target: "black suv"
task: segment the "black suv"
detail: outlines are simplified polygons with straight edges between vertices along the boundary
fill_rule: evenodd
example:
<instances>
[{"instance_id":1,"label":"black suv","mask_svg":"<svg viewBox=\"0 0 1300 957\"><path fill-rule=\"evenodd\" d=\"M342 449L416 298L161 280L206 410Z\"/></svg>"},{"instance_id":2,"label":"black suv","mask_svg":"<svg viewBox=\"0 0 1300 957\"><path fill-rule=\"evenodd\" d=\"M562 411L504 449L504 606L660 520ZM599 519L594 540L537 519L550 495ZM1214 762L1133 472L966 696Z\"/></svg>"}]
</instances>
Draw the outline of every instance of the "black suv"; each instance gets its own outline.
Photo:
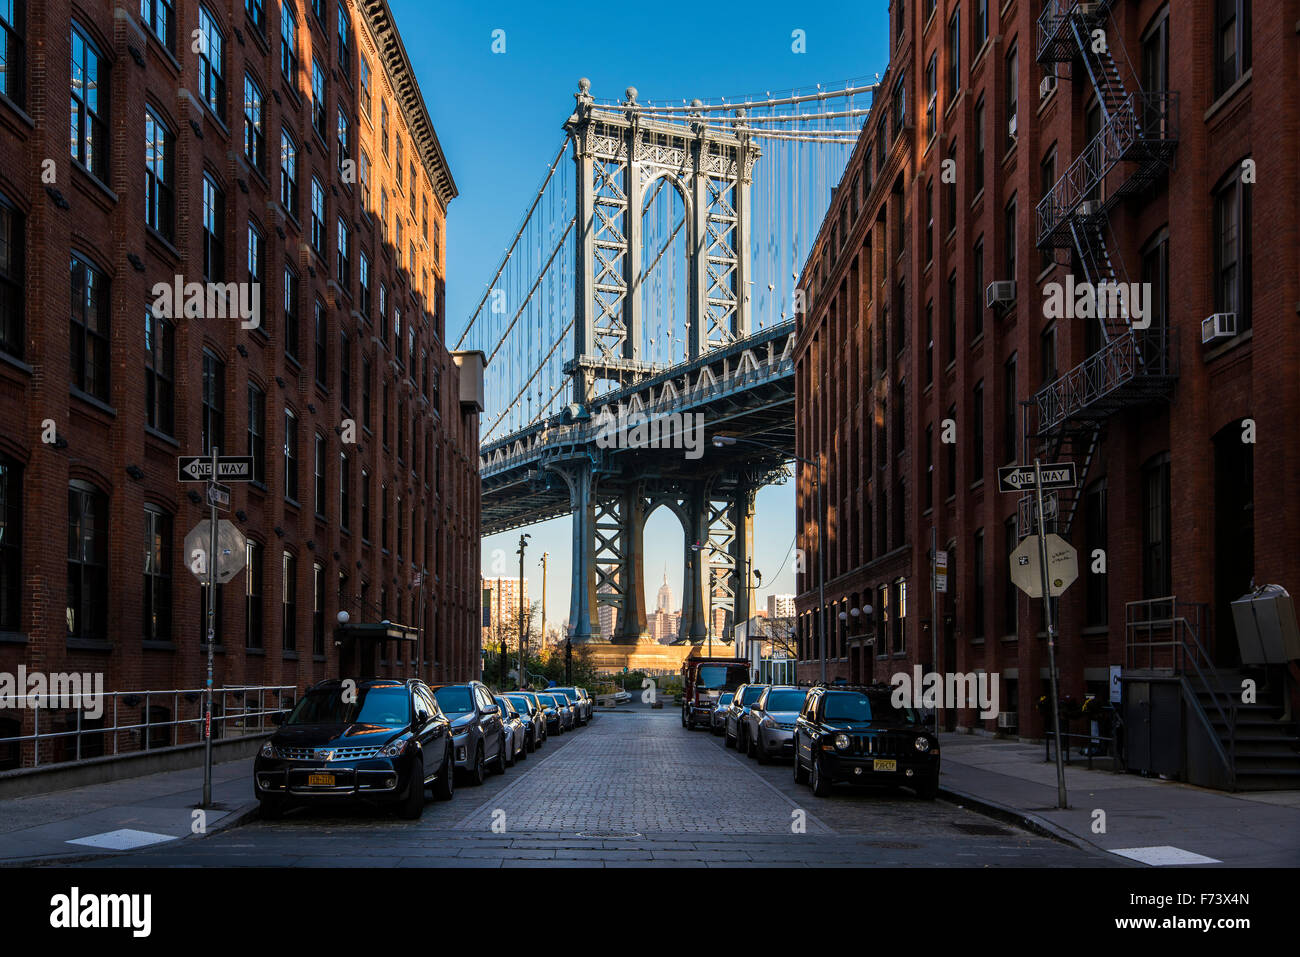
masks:
<instances>
[{"instance_id":1,"label":"black suv","mask_svg":"<svg viewBox=\"0 0 1300 957\"><path fill-rule=\"evenodd\" d=\"M895 708L890 700L891 690L888 685L815 687L810 690L796 723L794 734L794 778L797 783L810 783L814 794L827 797L834 783L901 785L913 787L921 798L931 800L937 796L940 761L939 741L933 731L923 725L920 713L912 708Z\"/></svg>"},{"instance_id":2,"label":"black suv","mask_svg":"<svg viewBox=\"0 0 1300 957\"><path fill-rule=\"evenodd\" d=\"M484 782L487 767L499 774L505 773L507 758L506 735L499 709L490 690L481 682L473 680L462 684L437 686L433 691L439 705L451 720L456 769L464 773L468 782L476 786Z\"/></svg>"},{"instance_id":3,"label":"black suv","mask_svg":"<svg viewBox=\"0 0 1300 957\"><path fill-rule=\"evenodd\" d=\"M263 747L254 762L254 788L263 818L276 818L289 804L330 797L398 802L400 815L411 820L422 816L425 787L432 781L435 796L443 800L452 798L454 761L450 721L443 713L429 688L419 679L384 679L350 680L333 679L311 686L287 716L276 715L279 728Z\"/></svg>"}]
</instances>

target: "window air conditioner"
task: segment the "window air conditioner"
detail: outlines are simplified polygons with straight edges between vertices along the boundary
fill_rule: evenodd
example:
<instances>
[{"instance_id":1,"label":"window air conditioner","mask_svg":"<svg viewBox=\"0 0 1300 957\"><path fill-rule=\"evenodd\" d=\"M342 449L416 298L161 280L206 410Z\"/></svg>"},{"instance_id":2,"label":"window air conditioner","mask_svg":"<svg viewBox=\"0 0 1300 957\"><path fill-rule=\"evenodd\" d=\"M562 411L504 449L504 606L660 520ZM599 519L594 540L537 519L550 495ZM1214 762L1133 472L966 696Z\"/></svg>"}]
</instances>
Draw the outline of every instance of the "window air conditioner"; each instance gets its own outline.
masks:
<instances>
[{"instance_id":1,"label":"window air conditioner","mask_svg":"<svg viewBox=\"0 0 1300 957\"><path fill-rule=\"evenodd\" d=\"M998 714L997 725L998 729L1016 729L1018 726L1018 712L1002 712Z\"/></svg>"},{"instance_id":2,"label":"window air conditioner","mask_svg":"<svg viewBox=\"0 0 1300 957\"><path fill-rule=\"evenodd\" d=\"M1016 296L1016 283L1012 280L990 282L986 290L986 308L1006 307L1015 302Z\"/></svg>"},{"instance_id":3,"label":"window air conditioner","mask_svg":"<svg viewBox=\"0 0 1300 957\"><path fill-rule=\"evenodd\" d=\"M1057 79L1055 75L1050 74L1043 77L1039 86L1039 94L1040 100L1044 100L1053 93L1057 85Z\"/></svg>"},{"instance_id":4,"label":"window air conditioner","mask_svg":"<svg viewBox=\"0 0 1300 957\"><path fill-rule=\"evenodd\" d=\"M1235 312L1213 314L1202 321L1201 331L1202 343L1206 344L1216 341L1233 337L1237 334L1237 317Z\"/></svg>"}]
</instances>

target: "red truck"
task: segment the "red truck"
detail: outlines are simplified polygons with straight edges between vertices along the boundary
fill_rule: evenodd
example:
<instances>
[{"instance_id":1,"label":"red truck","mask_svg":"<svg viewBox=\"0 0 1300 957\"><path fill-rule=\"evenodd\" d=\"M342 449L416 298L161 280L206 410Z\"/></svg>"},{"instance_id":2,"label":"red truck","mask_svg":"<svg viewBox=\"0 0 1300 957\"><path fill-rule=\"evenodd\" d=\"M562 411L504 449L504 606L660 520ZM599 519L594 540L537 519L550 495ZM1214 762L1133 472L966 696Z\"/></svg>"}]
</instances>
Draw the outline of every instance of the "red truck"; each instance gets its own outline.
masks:
<instances>
[{"instance_id":1,"label":"red truck","mask_svg":"<svg viewBox=\"0 0 1300 957\"><path fill-rule=\"evenodd\" d=\"M727 692L734 692L740 685L750 681L750 665L746 659L690 656L684 662L682 668L683 686L682 709L682 726L692 730L699 724L706 728L710 727L711 715L721 695Z\"/></svg>"}]
</instances>

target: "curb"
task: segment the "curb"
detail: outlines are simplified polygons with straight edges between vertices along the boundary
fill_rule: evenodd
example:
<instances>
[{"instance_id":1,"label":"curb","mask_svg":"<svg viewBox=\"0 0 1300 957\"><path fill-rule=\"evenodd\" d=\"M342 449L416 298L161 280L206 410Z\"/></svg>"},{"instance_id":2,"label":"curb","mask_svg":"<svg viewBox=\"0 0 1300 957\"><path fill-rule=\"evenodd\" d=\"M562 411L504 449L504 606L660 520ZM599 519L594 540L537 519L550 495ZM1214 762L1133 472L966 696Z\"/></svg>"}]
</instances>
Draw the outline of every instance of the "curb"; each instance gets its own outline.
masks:
<instances>
[{"instance_id":1,"label":"curb","mask_svg":"<svg viewBox=\"0 0 1300 957\"><path fill-rule=\"evenodd\" d=\"M92 854L80 853L64 855L29 857L0 860L0 869L13 867L61 866L96 862L107 859L125 857L145 848L139 848L134 850L115 852L109 851ZM201 835L191 834L178 839L177 843L186 840L200 840L229 829L240 826L257 817L259 806L257 802L249 802L238 807L228 813ZM155 847L163 845L149 845L146 847Z\"/></svg>"},{"instance_id":2,"label":"curb","mask_svg":"<svg viewBox=\"0 0 1300 957\"><path fill-rule=\"evenodd\" d=\"M1111 862L1124 862L1125 860L1034 814L964 791L940 784L939 795L950 802L957 802L987 816L1013 825L1040 836L1055 840L1091 854L1104 857ZM1141 866L1129 860L1127 866Z\"/></svg>"}]
</instances>

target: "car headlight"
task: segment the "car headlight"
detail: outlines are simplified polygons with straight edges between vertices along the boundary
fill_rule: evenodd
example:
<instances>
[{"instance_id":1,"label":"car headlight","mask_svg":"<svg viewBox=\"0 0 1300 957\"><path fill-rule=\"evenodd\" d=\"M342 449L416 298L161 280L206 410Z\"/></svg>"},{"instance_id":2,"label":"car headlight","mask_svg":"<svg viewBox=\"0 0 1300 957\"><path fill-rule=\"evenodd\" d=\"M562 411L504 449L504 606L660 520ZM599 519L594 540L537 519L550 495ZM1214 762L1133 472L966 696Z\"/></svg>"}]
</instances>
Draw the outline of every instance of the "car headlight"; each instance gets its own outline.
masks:
<instances>
[{"instance_id":1,"label":"car headlight","mask_svg":"<svg viewBox=\"0 0 1300 957\"><path fill-rule=\"evenodd\" d=\"M928 751L931 745L929 739L923 735L919 735L914 741L914 747L919 752L924 752Z\"/></svg>"},{"instance_id":2,"label":"car headlight","mask_svg":"<svg viewBox=\"0 0 1300 957\"><path fill-rule=\"evenodd\" d=\"M267 741L262 748L259 755L264 758L273 758L277 757L277 753L276 749L271 742Z\"/></svg>"},{"instance_id":3,"label":"car headlight","mask_svg":"<svg viewBox=\"0 0 1300 957\"><path fill-rule=\"evenodd\" d=\"M408 737L399 737L381 748L378 753L380 757L395 757L401 755L406 749L412 739Z\"/></svg>"},{"instance_id":4,"label":"car headlight","mask_svg":"<svg viewBox=\"0 0 1300 957\"><path fill-rule=\"evenodd\" d=\"M835 747L839 750L848 750L851 743L849 736L843 733L837 733L834 739Z\"/></svg>"}]
</instances>

